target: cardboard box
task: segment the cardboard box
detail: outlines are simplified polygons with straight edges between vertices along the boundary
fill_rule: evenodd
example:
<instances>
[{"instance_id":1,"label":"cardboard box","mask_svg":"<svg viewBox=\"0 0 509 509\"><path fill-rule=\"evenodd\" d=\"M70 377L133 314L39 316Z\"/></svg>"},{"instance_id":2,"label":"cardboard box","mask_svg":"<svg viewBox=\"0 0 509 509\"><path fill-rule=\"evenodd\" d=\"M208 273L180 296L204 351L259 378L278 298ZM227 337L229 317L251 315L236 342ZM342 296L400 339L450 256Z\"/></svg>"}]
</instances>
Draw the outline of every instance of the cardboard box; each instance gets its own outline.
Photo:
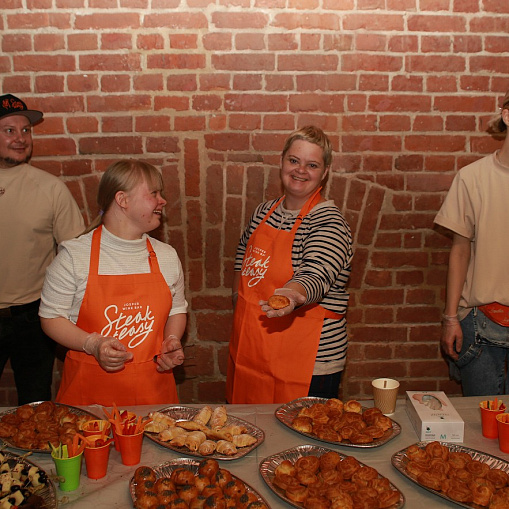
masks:
<instances>
[{"instance_id":1,"label":"cardboard box","mask_svg":"<svg viewBox=\"0 0 509 509\"><path fill-rule=\"evenodd\" d=\"M464 436L464 422L443 391L406 391L406 407L409 418L421 442L422 441L430 441L463 442Z\"/></svg>"}]
</instances>

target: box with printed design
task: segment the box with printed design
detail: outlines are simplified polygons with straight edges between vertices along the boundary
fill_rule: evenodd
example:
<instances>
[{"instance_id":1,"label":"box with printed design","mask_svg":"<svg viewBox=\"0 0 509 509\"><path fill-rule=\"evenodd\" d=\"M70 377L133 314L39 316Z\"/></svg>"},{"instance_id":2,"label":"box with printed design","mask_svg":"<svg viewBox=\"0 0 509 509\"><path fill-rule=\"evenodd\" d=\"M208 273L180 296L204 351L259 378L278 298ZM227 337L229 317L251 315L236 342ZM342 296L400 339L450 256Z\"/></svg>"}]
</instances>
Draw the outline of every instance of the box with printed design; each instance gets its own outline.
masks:
<instances>
[{"instance_id":1,"label":"box with printed design","mask_svg":"<svg viewBox=\"0 0 509 509\"><path fill-rule=\"evenodd\" d=\"M406 407L409 418L418 436L421 441L432 441L463 442L464 438L464 422L444 392L440 391L406 391Z\"/></svg>"}]
</instances>

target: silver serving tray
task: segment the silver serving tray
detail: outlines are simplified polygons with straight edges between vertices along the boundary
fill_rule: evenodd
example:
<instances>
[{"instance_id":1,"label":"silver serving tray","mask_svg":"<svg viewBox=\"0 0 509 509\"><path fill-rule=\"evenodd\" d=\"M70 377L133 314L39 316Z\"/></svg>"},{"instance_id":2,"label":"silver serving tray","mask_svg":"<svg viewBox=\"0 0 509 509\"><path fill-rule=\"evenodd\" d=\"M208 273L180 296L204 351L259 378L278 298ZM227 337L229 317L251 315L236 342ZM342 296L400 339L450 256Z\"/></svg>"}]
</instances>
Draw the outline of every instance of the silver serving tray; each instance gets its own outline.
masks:
<instances>
[{"instance_id":1,"label":"silver serving tray","mask_svg":"<svg viewBox=\"0 0 509 509\"><path fill-rule=\"evenodd\" d=\"M29 449L21 448L10 442L8 438L0 438L0 445L22 451L29 451L35 453L40 453L49 454L52 452L48 449ZM101 419L98 416L90 412L73 406L57 403L54 404L57 406L61 406L65 407L69 409L71 413L77 414L79 416L84 415L88 415L96 419ZM16 407L11 409L4 411L0 413L0 420L4 415L16 413L16 409L20 407ZM43 402L41 401L29 403L30 406L36 406Z\"/></svg>"},{"instance_id":2,"label":"silver serving tray","mask_svg":"<svg viewBox=\"0 0 509 509\"><path fill-rule=\"evenodd\" d=\"M303 397L282 405L275 411L275 415L278 420L293 431L309 438L337 446L343 447L366 448L373 448L382 446L394 438L401 433L401 427L397 422L391 419L392 423L392 429L387 430L382 437L375 439L371 442L366 444L354 444L347 441L338 442L321 439L314 434L302 432L293 428L291 424L293 420L298 414L303 407L310 407L316 403L324 403L328 400L326 398L310 397ZM363 411L367 408L363 407Z\"/></svg>"},{"instance_id":3,"label":"silver serving tray","mask_svg":"<svg viewBox=\"0 0 509 509\"><path fill-rule=\"evenodd\" d=\"M171 445L170 443L159 440L158 433L149 432L145 431L145 436L156 443L166 448L182 454L204 458L212 458L220 460L235 460L243 457L260 445L264 441L265 437L264 431L252 424L246 421L231 415L227 415L225 426L234 425L241 425L246 427L247 433L256 438L256 442L250 446L241 448L237 448L237 453L231 456L225 455L215 452L211 455L203 456L196 451L192 451L185 447L179 447ZM174 405L158 410L158 411L171 417L177 421L186 420L190 420L202 409L178 405Z\"/></svg>"},{"instance_id":4,"label":"silver serving tray","mask_svg":"<svg viewBox=\"0 0 509 509\"><path fill-rule=\"evenodd\" d=\"M259 468L260 473L265 482L274 493L286 502L291 505L298 508L302 508L305 506L287 498L281 489L273 485L272 481L275 476L275 470L284 460L288 460L293 463L301 457L314 455L319 456L333 450L320 446L308 445L301 445L270 456L261 461ZM401 491L389 481L391 488L399 492L400 496L399 502L391 506L387 509L399 509L403 507L405 503L405 498ZM337 453L343 459L347 456L343 454ZM360 462L358 462L362 466L367 466ZM379 474L379 479L384 477Z\"/></svg>"},{"instance_id":5,"label":"silver serving tray","mask_svg":"<svg viewBox=\"0 0 509 509\"><path fill-rule=\"evenodd\" d=\"M454 500L443 493L422 485L418 483L417 479L406 471L406 467L408 460L406 453L409 446L398 452L394 453L391 459L392 465L403 475L422 488L442 498L460 506L471 509L477 509L481 507L473 503L465 503ZM465 452L469 454L473 460L484 462L491 468L495 468L500 469L509 474L509 462L502 459L474 449L468 448L458 444L445 442L439 442L443 445L447 446L451 452ZM422 449L431 442L424 441L413 443Z\"/></svg>"},{"instance_id":6,"label":"silver serving tray","mask_svg":"<svg viewBox=\"0 0 509 509\"><path fill-rule=\"evenodd\" d=\"M5 461L8 461L12 466L16 463L21 463L28 467L34 466L46 474L47 478L46 484L33 492L44 500L44 504L41 509L56 509L58 506L58 502L55 485L44 470L36 464L23 457L9 451L3 450L1 452L5 458Z\"/></svg>"},{"instance_id":7,"label":"silver serving tray","mask_svg":"<svg viewBox=\"0 0 509 509\"><path fill-rule=\"evenodd\" d=\"M181 458L169 461L154 467L152 467L155 473L157 478L170 477L173 471L178 468L185 468L191 471L196 475L198 471L200 460L188 458ZM257 491L244 481L230 472L233 478L242 482L245 486L247 491L253 493L257 497L259 501L265 504L269 509L270 506ZM133 475L129 484L130 494L134 505L136 499L135 494L136 483Z\"/></svg>"}]
</instances>

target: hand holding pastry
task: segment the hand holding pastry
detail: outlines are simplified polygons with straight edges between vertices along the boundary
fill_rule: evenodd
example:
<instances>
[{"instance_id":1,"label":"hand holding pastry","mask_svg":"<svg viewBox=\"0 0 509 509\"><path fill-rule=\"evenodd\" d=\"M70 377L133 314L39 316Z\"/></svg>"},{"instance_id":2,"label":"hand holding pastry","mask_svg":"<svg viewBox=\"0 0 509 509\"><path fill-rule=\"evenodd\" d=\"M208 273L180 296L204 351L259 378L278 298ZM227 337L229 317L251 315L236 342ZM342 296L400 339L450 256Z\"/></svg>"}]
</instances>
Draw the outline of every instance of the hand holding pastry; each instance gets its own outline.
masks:
<instances>
[{"instance_id":1,"label":"hand holding pastry","mask_svg":"<svg viewBox=\"0 0 509 509\"><path fill-rule=\"evenodd\" d=\"M304 303L306 299L300 292L294 289L285 287L286 288L280 288L275 290L274 294L270 297L268 301L260 301L259 303L263 312L266 313L267 318L280 317L290 314L295 308L295 307Z\"/></svg>"}]
</instances>

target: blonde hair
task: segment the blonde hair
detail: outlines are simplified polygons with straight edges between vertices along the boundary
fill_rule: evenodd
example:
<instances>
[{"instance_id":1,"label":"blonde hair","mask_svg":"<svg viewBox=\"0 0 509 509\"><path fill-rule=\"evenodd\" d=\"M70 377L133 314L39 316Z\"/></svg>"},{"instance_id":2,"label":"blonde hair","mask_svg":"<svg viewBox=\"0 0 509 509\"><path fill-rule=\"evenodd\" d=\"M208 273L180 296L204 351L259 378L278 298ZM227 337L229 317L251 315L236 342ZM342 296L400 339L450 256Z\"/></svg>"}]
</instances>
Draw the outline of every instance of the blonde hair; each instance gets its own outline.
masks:
<instances>
[{"instance_id":1,"label":"blonde hair","mask_svg":"<svg viewBox=\"0 0 509 509\"><path fill-rule=\"evenodd\" d=\"M100 209L100 213L92 222L85 232L86 233L96 228L102 223L103 215L107 212L114 201L116 194L120 191L129 192L144 180L148 183L150 187L163 191L163 184L162 175L156 167L146 162L138 160L120 160L110 165L103 174L98 188L97 201Z\"/></svg>"},{"instance_id":2,"label":"blonde hair","mask_svg":"<svg viewBox=\"0 0 509 509\"><path fill-rule=\"evenodd\" d=\"M323 154L323 160L325 168L330 167L332 162L332 145L326 134L319 128L312 125L307 125L291 133L285 142L281 157L284 158L284 157L290 148L293 142L297 140L303 140L311 143L317 145L322 148Z\"/></svg>"}]
</instances>

